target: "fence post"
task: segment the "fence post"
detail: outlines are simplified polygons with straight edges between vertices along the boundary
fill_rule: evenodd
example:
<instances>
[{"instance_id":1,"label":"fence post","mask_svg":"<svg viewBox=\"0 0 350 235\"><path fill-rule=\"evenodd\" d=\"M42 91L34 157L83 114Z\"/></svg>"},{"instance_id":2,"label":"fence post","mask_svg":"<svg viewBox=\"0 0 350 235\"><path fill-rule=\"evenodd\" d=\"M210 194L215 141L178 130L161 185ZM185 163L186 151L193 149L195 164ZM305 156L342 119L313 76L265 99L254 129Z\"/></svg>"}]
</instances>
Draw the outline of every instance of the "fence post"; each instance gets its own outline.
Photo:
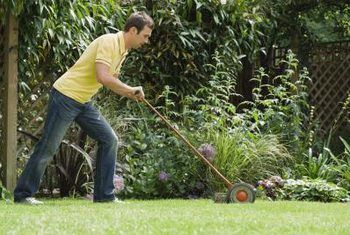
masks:
<instances>
[{"instance_id":1,"label":"fence post","mask_svg":"<svg viewBox=\"0 0 350 235\"><path fill-rule=\"evenodd\" d=\"M16 154L17 146L17 115L18 93L17 87L18 83L18 22L16 17L10 13L8 13L7 17L5 33L4 56L4 92L3 115L3 148L2 146L3 154L4 182L7 189L11 191L14 189L16 182L16 168L17 158Z\"/></svg>"}]
</instances>

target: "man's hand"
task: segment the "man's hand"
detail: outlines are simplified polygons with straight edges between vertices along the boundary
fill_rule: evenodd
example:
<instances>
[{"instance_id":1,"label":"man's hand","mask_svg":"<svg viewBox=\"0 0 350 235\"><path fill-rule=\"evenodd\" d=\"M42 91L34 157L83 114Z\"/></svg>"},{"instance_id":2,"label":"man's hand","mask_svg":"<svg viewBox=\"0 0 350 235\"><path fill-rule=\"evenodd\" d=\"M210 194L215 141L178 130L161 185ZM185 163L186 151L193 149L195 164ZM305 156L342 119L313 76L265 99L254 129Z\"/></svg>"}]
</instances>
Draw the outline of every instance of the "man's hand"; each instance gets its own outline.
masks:
<instances>
[{"instance_id":1,"label":"man's hand","mask_svg":"<svg viewBox=\"0 0 350 235\"><path fill-rule=\"evenodd\" d=\"M143 86L139 86L137 87L133 87L134 93L133 91L134 97L132 97L134 100L141 101L143 100L145 96L144 97L144 93L142 87Z\"/></svg>"}]
</instances>

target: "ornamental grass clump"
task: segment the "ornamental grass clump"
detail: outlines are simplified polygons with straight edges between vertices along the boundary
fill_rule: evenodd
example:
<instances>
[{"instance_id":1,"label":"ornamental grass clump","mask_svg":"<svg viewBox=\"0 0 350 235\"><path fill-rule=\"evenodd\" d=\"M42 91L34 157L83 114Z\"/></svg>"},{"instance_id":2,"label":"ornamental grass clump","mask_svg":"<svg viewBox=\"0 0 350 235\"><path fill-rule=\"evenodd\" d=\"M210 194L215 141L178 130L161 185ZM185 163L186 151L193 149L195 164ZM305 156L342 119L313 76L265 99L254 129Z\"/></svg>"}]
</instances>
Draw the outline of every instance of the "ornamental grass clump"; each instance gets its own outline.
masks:
<instances>
[{"instance_id":1,"label":"ornamental grass clump","mask_svg":"<svg viewBox=\"0 0 350 235\"><path fill-rule=\"evenodd\" d=\"M217 153L213 163L218 169L221 172L229 179L237 181L238 180L249 183L254 184L261 179L265 179L273 175L280 175L285 167L287 167L292 164L293 160L285 146L279 142L277 135L267 134L256 134L236 129L229 133L227 132L213 132L210 137L216 147ZM220 182L210 174L207 176L211 178L216 191L222 190L221 189L222 182Z\"/></svg>"}]
</instances>

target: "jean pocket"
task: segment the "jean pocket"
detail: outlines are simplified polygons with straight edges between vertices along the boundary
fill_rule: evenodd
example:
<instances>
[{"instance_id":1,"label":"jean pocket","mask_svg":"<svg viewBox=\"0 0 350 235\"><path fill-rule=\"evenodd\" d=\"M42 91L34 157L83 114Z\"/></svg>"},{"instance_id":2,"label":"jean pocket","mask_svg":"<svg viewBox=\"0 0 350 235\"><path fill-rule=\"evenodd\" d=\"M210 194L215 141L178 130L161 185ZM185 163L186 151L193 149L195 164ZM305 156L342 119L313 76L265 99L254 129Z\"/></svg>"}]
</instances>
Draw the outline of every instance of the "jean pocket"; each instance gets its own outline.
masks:
<instances>
[{"instance_id":1,"label":"jean pocket","mask_svg":"<svg viewBox=\"0 0 350 235\"><path fill-rule=\"evenodd\" d=\"M71 120L75 119L76 116L78 116L82 109L83 105L76 101L64 95L57 91L53 91L53 103L58 115L62 118L66 120Z\"/></svg>"}]
</instances>

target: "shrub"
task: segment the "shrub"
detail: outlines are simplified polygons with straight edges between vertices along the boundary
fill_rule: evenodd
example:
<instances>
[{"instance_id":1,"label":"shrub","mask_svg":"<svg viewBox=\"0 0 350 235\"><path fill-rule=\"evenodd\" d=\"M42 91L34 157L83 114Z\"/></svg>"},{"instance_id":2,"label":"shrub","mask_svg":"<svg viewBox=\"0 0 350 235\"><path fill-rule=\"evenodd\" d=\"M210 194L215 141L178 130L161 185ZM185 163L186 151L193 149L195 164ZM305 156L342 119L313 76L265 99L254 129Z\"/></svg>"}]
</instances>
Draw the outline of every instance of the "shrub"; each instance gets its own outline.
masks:
<instances>
[{"instance_id":1,"label":"shrub","mask_svg":"<svg viewBox=\"0 0 350 235\"><path fill-rule=\"evenodd\" d=\"M307 177L313 179L324 179L328 181L333 182L335 181L337 176L335 171L333 162L331 158L330 151L325 147L322 152L315 156L314 157L312 149L310 147L308 154L304 154L305 158L303 159L301 163L296 164L295 169L295 175L301 177Z\"/></svg>"},{"instance_id":2,"label":"shrub","mask_svg":"<svg viewBox=\"0 0 350 235\"><path fill-rule=\"evenodd\" d=\"M299 200L310 201L333 202L346 202L350 201L349 193L347 190L332 183L329 183L324 180L320 179L311 179L303 178L305 179L297 180L289 179L285 181L282 189L277 191L278 198L284 200Z\"/></svg>"},{"instance_id":3,"label":"shrub","mask_svg":"<svg viewBox=\"0 0 350 235\"><path fill-rule=\"evenodd\" d=\"M125 190L120 193L121 197L148 198L190 197L194 196L198 197L202 195L204 191L204 187L197 188L200 183L203 183L198 172L198 166L199 162L186 146L183 145L164 125L159 119L154 118L153 114L147 114L146 111L144 117L148 122L141 120L136 124L129 126L128 131L120 138L122 142L118 157L118 173L123 175L125 182Z\"/></svg>"},{"instance_id":4,"label":"shrub","mask_svg":"<svg viewBox=\"0 0 350 235\"><path fill-rule=\"evenodd\" d=\"M261 195L270 199L276 200L291 200L310 201L333 202L346 202L350 201L350 197L349 192L345 189L334 184L321 179L309 179L305 177L302 179L295 180L293 179L282 180L279 176L274 176L269 179L265 180L258 181L258 189Z\"/></svg>"},{"instance_id":5,"label":"shrub","mask_svg":"<svg viewBox=\"0 0 350 235\"><path fill-rule=\"evenodd\" d=\"M251 80L257 85L253 90L253 102L244 102L240 104L249 108L244 109L243 117L245 126L251 130L266 133L277 134L282 143L286 145L291 153L297 157L306 151L309 134L308 124L309 118L308 89L308 85L311 80L308 76L308 72L305 67L299 71L299 62L293 53L289 50L286 56L286 60L281 60L281 67L284 68L280 75L271 78L262 67L257 72L256 77ZM267 79L269 82L265 83Z\"/></svg>"}]
</instances>

